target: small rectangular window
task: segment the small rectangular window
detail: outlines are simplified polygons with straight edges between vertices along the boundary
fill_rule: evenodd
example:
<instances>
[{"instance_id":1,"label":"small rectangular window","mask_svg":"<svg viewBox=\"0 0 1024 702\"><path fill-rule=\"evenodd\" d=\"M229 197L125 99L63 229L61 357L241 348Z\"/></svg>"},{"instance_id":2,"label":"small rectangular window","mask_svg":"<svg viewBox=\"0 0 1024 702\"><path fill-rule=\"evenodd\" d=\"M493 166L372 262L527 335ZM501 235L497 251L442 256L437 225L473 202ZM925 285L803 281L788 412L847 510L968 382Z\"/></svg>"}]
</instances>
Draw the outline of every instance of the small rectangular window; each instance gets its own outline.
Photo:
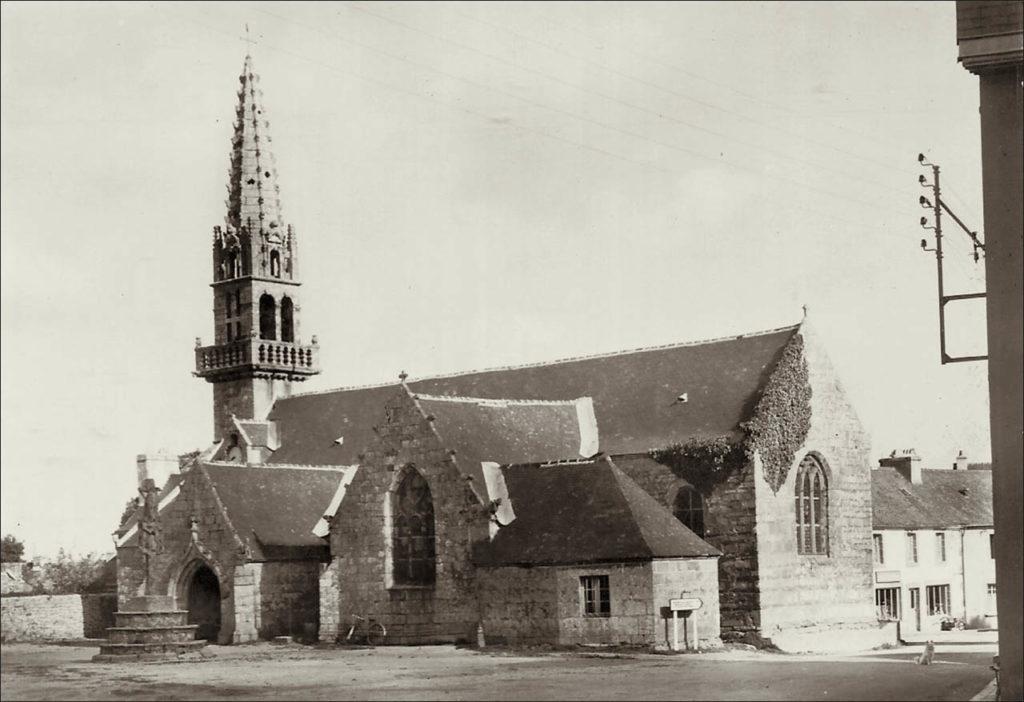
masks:
<instances>
[{"instance_id":1,"label":"small rectangular window","mask_svg":"<svg viewBox=\"0 0 1024 702\"><path fill-rule=\"evenodd\" d=\"M906 535L907 542L906 547L907 548L906 559L908 565L913 565L918 563L917 538L917 534L913 532L908 532Z\"/></svg>"},{"instance_id":2,"label":"small rectangular window","mask_svg":"<svg viewBox=\"0 0 1024 702\"><path fill-rule=\"evenodd\" d=\"M948 614L950 613L950 585L944 585L926 586L927 612L929 616Z\"/></svg>"},{"instance_id":3,"label":"small rectangular window","mask_svg":"<svg viewBox=\"0 0 1024 702\"><path fill-rule=\"evenodd\" d=\"M884 553L883 534L874 534L873 536L874 558L875 562L879 564L884 564Z\"/></svg>"},{"instance_id":4,"label":"small rectangular window","mask_svg":"<svg viewBox=\"0 0 1024 702\"><path fill-rule=\"evenodd\" d=\"M989 583L987 586L987 609L986 614L994 615L997 611L997 591L995 583Z\"/></svg>"},{"instance_id":5,"label":"small rectangular window","mask_svg":"<svg viewBox=\"0 0 1024 702\"><path fill-rule=\"evenodd\" d=\"M938 531L936 534L936 557L938 562L945 562L947 558L946 551L946 534Z\"/></svg>"},{"instance_id":6,"label":"small rectangular window","mask_svg":"<svg viewBox=\"0 0 1024 702\"><path fill-rule=\"evenodd\" d=\"M581 612L583 616L610 617L610 599L609 576L605 575L580 576L580 592Z\"/></svg>"},{"instance_id":7,"label":"small rectangular window","mask_svg":"<svg viewBox=\"0 0 1024 702\"><path fill-rule=\"evenodd\" d=\"M989 536L990 554L990 558L995 559L994 537L994 533L990 533Z\"/></svg>"}]
</instances>

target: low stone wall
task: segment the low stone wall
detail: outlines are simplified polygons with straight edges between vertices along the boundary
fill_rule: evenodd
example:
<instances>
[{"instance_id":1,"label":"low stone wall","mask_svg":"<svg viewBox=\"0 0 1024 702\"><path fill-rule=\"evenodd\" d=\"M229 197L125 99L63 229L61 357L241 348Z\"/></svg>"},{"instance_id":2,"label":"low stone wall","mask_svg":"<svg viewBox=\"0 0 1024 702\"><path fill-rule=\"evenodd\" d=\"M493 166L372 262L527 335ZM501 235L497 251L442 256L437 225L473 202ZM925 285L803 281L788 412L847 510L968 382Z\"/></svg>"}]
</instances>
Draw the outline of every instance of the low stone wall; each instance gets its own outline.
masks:
<instances>
[{"instance_id":1,"label":"low stone wall","mask_svg":"<svg viewBox=\"0 0 1024 702\"><path fill-rule=\"evenodd\" d=\"M60 595L13 596L0 598L0 635L4 641L59 640L104 637L106 628L113 625L113 613L116 607L116 594L87 595Z\"/></svg>"}]
</instances>

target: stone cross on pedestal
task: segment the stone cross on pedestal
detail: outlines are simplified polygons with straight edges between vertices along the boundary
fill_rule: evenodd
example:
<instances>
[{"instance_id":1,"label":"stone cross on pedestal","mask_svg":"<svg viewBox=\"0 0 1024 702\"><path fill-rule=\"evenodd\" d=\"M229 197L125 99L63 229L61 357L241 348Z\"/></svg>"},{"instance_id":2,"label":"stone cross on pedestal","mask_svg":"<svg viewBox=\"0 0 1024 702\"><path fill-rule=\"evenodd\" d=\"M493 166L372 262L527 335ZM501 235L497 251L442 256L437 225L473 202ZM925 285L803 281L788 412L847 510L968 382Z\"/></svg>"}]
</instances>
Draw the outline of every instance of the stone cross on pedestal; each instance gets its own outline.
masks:
<instances>
[{"instance_id":1,"label":"stone cross on pedestal","mask_svg":"<svg viewBox=\"0 0 1024 702\"><path fill-rule=\"evenodd\" d=\"M159 489L152 478L146 478L138 490L142 498L142 502L139 515L139 546L144 558L145 567L144 572L143 591L145 595L156 595L154 574L155 564L154 558L163 551L162 535L159 523L158 502Z\"/></svg>"}]
</instances>

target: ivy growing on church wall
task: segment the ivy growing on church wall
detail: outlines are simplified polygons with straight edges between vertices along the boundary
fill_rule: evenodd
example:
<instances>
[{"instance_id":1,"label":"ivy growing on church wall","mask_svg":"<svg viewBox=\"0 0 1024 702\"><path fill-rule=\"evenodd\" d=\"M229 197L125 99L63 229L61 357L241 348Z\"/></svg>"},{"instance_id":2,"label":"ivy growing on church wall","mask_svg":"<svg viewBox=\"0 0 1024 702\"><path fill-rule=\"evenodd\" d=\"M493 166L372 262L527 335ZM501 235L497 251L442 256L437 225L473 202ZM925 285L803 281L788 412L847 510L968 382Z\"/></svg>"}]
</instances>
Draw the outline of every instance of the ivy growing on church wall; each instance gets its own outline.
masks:
<instances>
[{"instance_id":1,"label":"ivy growing on church wall","mask_svg":"<svg viewBox=\"0 0 1024 702\"><path fill-rule=\"evenodd\" d=\"M796 334L787 344L777 365L773 370L750 419L739 425L746 435L739 443L727 436L691 439L648 452L652 459L670 468L675 475L685 480L707 496L717 485L739 470L757 454L761 457L765 480L776 493L785 481L796 454L806 440L810 427L811 408L810 401L812 394L802 335Z\"/></svg>"},{"instance_id":2,"label":"ivy growing on church wall","mask_svg":"<svg viewBox=\"0 0 1024 702\"><path fill-rule=\"evenodd\" d=\"M761 456L765 480L776 493L785 481L797 452L805 442L810 429L812 391L804 349L804 338L798 333L792 338L784 349L781 358L772 373L750 419L740 425L747 435L746 442L747 458L752 461L755 451Z\"/></svg>"},{"instance_id":3,"label":"ivy growing on church wall","mask_svg":"<svg viewBox=\"0 0 1024 702\"><path fill-rule=\"evenodd\" d=\"M738 444L723 436L710 438L695 438L663 448L650 451L649 455L656 461L670 468L675 475L685 480L705 496L717 485L742 466L745 460L745 456L742 445Z\"/></svg>"}]
</instances>

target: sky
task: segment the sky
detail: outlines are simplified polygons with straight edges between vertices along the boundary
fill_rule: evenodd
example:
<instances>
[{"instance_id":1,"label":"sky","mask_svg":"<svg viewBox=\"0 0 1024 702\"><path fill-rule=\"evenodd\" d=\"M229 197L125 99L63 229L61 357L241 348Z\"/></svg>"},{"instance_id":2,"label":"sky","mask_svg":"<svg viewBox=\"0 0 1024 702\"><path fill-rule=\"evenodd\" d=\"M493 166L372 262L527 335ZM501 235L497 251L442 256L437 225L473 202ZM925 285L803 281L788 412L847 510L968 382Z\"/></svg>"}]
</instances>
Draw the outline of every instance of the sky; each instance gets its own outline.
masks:
<instances>
[{"instance_id":1,"label":"sky","mask_svg":"<svg viewBox=\"0 0 1024 702\"><path fill-rule=\"evenodd\" d=\"M962 448L973 461L990 459L986 363L939 364L935 257L921 250L918 152L941 166L944 199L969 226L983 230L977 79L956 64L955 3L244 3L6 3L2 13L0 219L2 272L0 530L25 540L29 556L112 551L111 533L135 487L135 455L162 449L178 453L207 446L212 438L212 387L191 376L195 338L212 340L211 236L224 217L232 124L247 25L276 157L284 219L297 230L302 281L301 335L318 335L323 372L303 390L393 381L403 369L413 377L748 333L797 323L807 310L872 441L872 458L913 446L928 465L946 466ZM983 263L975 266L966 237L946 221L947 291L983 290ZM984 353L984 305L956 302L949 311L950 354Z\"/></svg>"}]
</instances>

